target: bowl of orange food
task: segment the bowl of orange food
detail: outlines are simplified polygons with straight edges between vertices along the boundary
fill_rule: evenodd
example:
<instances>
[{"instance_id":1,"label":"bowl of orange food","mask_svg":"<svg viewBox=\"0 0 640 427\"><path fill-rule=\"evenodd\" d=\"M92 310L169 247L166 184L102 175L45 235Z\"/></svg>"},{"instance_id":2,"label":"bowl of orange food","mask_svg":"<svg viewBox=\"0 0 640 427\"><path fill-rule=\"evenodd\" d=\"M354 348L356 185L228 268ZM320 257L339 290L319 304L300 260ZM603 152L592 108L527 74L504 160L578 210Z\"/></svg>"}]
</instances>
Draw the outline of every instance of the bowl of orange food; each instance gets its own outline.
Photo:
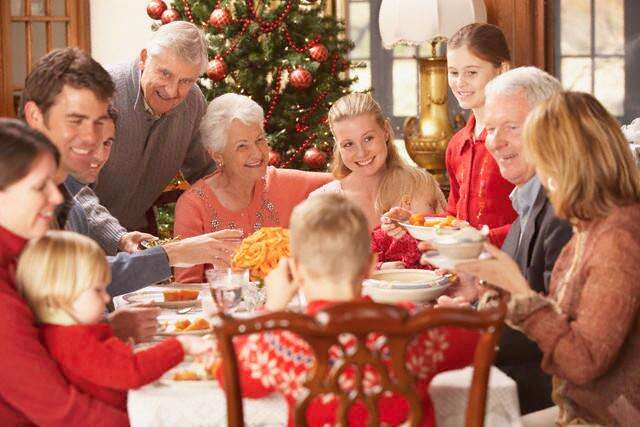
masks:
<instances>
[{"instance_id":1,"label":"bowl of orange food","mask_svg":"<svg viewBox=\"0 0 640 427\"><path fill-rule=\"evenodd\" d=\"M398 223L413 237L418 240L426 241L430 241L439 236L453 233L469 225L466 221L459 220L452 216L442 217L436 217L425 214L412 214L408 221Z\"/></svg>"},{"instance_id":2,"label":"bowl of orange food","mask_svg":"<svg viewBox=\"0 0 640 427\"><path fill-rule=\"evenodd\" d=\"M251 280L256 281L262 281L278 264L281 258L290 256L289 230L279 227L263 227L244 239L232 259L232 267L236 269L250 269Z\"/></svg>"}]
</instances>

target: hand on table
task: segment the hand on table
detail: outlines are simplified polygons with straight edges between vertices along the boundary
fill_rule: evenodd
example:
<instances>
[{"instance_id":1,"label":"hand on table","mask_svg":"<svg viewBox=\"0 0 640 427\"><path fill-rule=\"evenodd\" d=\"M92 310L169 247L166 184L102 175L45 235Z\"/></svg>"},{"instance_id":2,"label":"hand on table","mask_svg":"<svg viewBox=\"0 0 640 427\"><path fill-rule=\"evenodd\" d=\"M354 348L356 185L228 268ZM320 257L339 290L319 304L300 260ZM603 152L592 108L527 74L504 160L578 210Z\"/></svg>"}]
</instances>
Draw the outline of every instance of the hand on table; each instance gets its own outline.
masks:
<instances>
[{"instance_id":1,"label":"hand on table","mask_svg":"<svg viewBox=\"0 0 640 427\"><path fill-rule=\"evenodd\" d=\"M160 313L159 307L153 307L142 305L129 305L120 308L109 314L108 319L115 335L123 341L133 340L134 343L139 343L151 340L156 333L158 324L157 317Z\"/></svg>"},{"instance_id":2,"label":"hand on table","mask_svg":"<svg viewBox=\"0 0 640 427\"><path fill-rule=\"evenodd\" d=\"M455 271L472 275L506 291L514 295L532 292L531 288L522 274L518 266L511 257L496 247L488 243L485 243L485 248L493 257L489 259L460 262L456 264Z\"/></svg>"},{"instance_id":3,"label":"hand on table","mask_svg":"<svg viewBox=\"0 0 640 427\"><path fill-rule=\"evenodd\" d=\"M132 253L139 251L139 247L140 243L144 241L149 240L155 239L155 236L149 234L136 231L132 231L124 234L121 238L118 244L118 249L125 252Z\"/></svg>"},{"instance_id":4,"label":"hand on table","mask_svg":"<svg viewBox=\"0 0 640 427\"><path fill-rule=\"evenodd\" d=\"M202 264L229 265L232 254L240 243L242 235L242 230L232 230L228 229L187 238L162 245L168 256L170 266L178 267L185 267Z\"/></svg>"},{"instance_id":5,"label":"hand on table","mask_svg":"<svg viewBox=\"0 0 640 427\"><path fill-rule=\"evenodd\" d=\"M411 212L405 209L398 207L393 207L381 217L380 221L381 223L381 228L386 234L395 239L399 239L403 237L406 231L402 226L398 224L398 221L408 221L411 215Z\"/></svg>"},{"instance_id":6,"label":"hand on table","mask_svg":"<svg viewBox=\"0 0 640 427\"><path fill-rule=\"evenodd\" d=\"M265 307L271 311L277 311L284 310L292 299L297 293L299 289L299 284L292 278L288 259L282 258L277 267L270 272L265 279L266 300Z\"/></svg>"}]
</instances>

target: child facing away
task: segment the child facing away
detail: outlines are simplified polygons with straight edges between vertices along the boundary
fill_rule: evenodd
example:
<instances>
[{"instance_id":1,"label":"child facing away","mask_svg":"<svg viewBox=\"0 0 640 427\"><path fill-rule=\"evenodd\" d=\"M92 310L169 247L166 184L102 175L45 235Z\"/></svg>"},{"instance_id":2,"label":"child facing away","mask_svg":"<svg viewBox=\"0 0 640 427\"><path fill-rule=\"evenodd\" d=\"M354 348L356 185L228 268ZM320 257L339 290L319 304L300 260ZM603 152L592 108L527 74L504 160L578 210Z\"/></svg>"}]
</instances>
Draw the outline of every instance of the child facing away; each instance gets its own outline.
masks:
<instances>
[{"instance_id":1,"label":"child facing away","mask_svg":"<svg viewBox=\"0 0 640 427\"><path fill-rule=\"evenodd\" d=\"M361 209L342 194L328 193L308 199L293 210L290 225L291 258L282 260L266 279L267 309L274 311L283 310L300 289L309 302L306 312L311 314L332 304L361 299L362 281L368 277L375 265L375 255L371 253L367 219ZM313 368L313 352L306 342L294 333L284 330L237 337L235 342L242 392L248 397L258 398L276 392L284 394L289 406L289 425L293 425L293 417L296 401L304 395L303 382ZM442 327L430 330L417 336L407 348L406 365L416 380L416 388L423 402L424 414L423 426L435 426L433 409L428 393L428 386L433 376L442 371L461 368L471 363L479 335L475 331ZM406 421L408 414L408 404L402 396L392 394L381 397L378 402L380 422L387 425L399 425ZM323 398L312 403L307 412L308 426L334 425L338 401L332 398ZM350 426L366 426L366 407L361 402L354 405L348 414ZM339 363L340 354L332 351L330 363ZM343 343L347 350L356 343L352 341ZM373 379L368 385L374 387L377 380ZM370 338L379 343L380 336Z\"/></svg>"},{"instance_id":2,"label":"child facing away","mask_svg":"<svg viewBox=\"0 0 640 427\"><path fill-rule=\"evenodd\" d=\"M389 168L378 190L378 196L376 200L376 210L381 216L396 206L410 212L427 213L437 216L444 214L446 207L446 200L435 178L426 170L415 167ZM372 251L378 255L378 269L400 268L432 268L420 264L421 253L418 249L416 240L405 232L394 236L378 226L372 231Z\"/></svg>"},{"instance_id":3,"label":"child facing away","mask_svg":"<svg viewBox=\"0 0 640 427\"><path fill-rule=\"evenodd\" d=\"M139 387L157 380L162 374L182 361L185 354L197 354L207 351L211 345L197 337L170 338L141 351L134 352L131 346L117 338L108 324L103 322L106 304L111 300L105 289L110 281L110 272L104 251L90 238L69 231L49 231L44 237L30 241L19 259L16 275L18 289L26 299L40 323L43 340L52 357L57 361L68 380L79 389L109 404L126 411L127 390Z\"/></svg>"}]
</instances>

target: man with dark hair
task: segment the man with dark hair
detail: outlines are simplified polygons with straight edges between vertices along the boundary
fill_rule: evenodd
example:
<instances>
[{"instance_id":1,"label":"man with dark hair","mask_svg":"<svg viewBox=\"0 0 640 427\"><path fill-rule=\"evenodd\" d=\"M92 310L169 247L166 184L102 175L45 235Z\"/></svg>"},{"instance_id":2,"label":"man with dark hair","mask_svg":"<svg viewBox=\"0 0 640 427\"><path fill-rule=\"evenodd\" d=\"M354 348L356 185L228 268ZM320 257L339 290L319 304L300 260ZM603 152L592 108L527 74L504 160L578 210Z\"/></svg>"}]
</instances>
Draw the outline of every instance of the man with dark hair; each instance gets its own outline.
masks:
<instances>
[{"instance_id":1,"label":"man with dark hair","mask_svg":"<svg viewBox=\"0 0 640 427\"><path fill-rule=\"evenodd\" d=\"M109 157L115 131L115 125L109 114L109 95L113 93L113 85L107 72L85 53L77 49L68 48L53 51L40 60L26 80L22 108L23 116L27 123L47 135L61 152L61 164L56 177L59 182L63 182L68 195L73 198L66 228L101 241L96 235L102 231L98 226L103 223L117 223L106 208L92 202L97 200L91 189L86 185L94 182ZM224 230L217 233L212 233L129 254L124 251L109 258L112 274L112 281L108 288L109 293L113 296L136 290L146 285L169 278L172 265L188 265L210 263L226 256L228 243L221 239L230 236L238 236L239 232ZM34 86L48 80L48 88L57 93L32 99L38 91ZM44 102L48 99L53 100L40 106L37 101Z\"/></svg>"},{"instance_id":2,"label":"man with dark hair","mask_svg":"<svg viewBox=\"0 0 640 427\"><path fill-rule=\"evenodd\" d=\"M98 109L93 123L87 120L90 110L85 110L81 104L65 118L60 116L61 109L52 108L57 104L69 105L73 100L84 99L87 104L108 104L115 93L115 86L108 73L95 60L77 48L68 48L54 51L42 58L26 79L19 115L23 119L49 136L58 147L62 154L62 160L58 180L63 181L62 175L67 176L65 184L79 186L94 182L97 178L99 168L94 155L86 149L92 144L85 140L100 134L109 115ZM90 225L89 235L101 245L107 254L114 255L119 250L129 250L137 245L145 236L138 233L128 233L112 215L96 217L89 217ZM97 198L88 199L87 209L93 209L98 203Z\"/></svg>"}]
</instances>

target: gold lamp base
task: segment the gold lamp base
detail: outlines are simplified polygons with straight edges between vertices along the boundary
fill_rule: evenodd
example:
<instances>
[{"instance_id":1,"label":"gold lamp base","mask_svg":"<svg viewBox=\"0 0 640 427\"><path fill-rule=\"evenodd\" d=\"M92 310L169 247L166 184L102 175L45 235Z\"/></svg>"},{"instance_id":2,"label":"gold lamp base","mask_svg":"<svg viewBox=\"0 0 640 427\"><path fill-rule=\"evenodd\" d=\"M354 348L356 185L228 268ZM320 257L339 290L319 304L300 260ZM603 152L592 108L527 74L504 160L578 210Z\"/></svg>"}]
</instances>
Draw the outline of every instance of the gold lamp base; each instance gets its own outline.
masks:
<instances>
[{"instance_id":1,"label":"gold lamp base","mask_svg":"<svg viewBox=\"0 0 640 427\"><path fill-rule=\"evenodd\" d=\"M445 154L448 142L454 132L449 121L449 116L447 106L447 63L445 58L439 57L430 57L428 58L418 58L419 64L420 107L419 116L407 118L404 124L404 138L407 151L409 155L415 163L432 173L442 188L448 188L448 182L445 163Z\"/></svg>"}]
</instances>

